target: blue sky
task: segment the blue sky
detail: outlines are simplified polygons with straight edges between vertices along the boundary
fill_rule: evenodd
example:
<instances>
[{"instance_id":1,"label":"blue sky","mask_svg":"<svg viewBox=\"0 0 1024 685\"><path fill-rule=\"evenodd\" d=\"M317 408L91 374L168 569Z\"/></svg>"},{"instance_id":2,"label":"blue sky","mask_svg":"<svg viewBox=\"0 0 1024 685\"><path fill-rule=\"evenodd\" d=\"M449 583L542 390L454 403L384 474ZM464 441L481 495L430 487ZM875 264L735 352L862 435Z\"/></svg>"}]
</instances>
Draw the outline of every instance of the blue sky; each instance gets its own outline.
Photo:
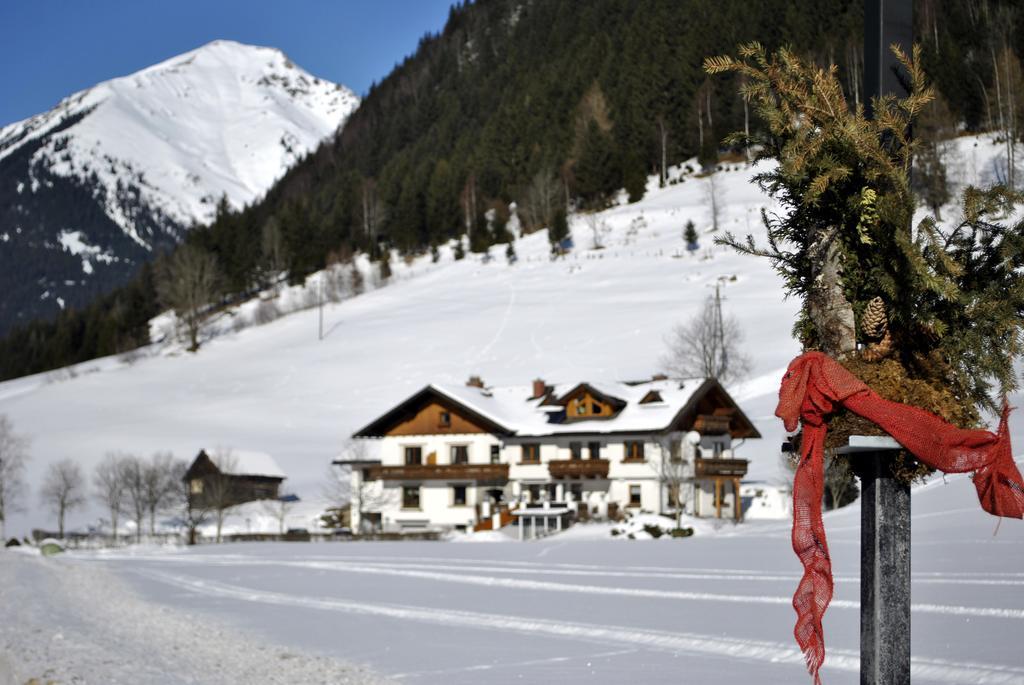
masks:
<instances>
[{"instance_id":1,"label":"blue sky","mask_svg":"<svg viewBox=\"0 0 1024 685\"><path fill-rule=\"evenodd\" d=\"M289 2L261 0L6 0L3 10L4 35L0 45L0 126L52 108L62 97L104 80L129 73L219 38L283 49L292 60L315 75L347 85L361 95L415 49L420 38L427 32L437 33L444 26L452 0L293 0Z\"/></svg>"}]
</instances>

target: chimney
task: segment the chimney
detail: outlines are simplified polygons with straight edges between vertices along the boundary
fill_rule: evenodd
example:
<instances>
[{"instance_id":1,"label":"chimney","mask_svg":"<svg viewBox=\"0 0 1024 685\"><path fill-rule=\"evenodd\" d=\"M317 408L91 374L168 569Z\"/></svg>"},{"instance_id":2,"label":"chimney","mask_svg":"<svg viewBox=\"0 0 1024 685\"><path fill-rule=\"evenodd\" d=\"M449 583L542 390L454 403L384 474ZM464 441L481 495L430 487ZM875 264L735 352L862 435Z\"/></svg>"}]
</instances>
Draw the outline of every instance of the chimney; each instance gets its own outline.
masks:
<instances>
[{"instance_id":1,"label":"chimney","mask_svg":"<svg viewBox=\"0 0 1024 685\"><path fill-rule=\"evenodd\" d=\"M663 381L668 380L668 376L663 373L657 373L652 376L651 381Z\"/></svg>"},{"instance_id":2,"label":"chimney","mask_svg":"<svg viewBox=\"0 0 1024 685\"><path fill-rule=\"evenodd\" d=\"M531 399L537 399L542 397L547 394L547 386L543 379L535 379L533 382L533 393Z\"/></svg>"},{"instance_id":3,"label":"chimney","mask_svg":"<svg viewBox=\"0 0 1024 685\"><path fill-rule=\"evenodd\" d=\"M482 378L475 375L470 377L466 383L467 387L473 387L482 389L485 387Z\"/></svg>"}]
</instances>

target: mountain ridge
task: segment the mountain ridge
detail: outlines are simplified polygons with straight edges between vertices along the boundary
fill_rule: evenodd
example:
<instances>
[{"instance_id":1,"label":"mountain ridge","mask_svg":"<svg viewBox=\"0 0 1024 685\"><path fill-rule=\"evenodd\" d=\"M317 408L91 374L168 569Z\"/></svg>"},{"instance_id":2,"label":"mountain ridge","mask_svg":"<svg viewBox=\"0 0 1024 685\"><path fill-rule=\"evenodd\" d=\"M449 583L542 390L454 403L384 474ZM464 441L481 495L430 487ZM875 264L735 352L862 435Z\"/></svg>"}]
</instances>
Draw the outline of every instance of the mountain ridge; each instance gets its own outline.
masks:
<instances>
[{"instance_id":1,"label":"mountain ridge","mask_svg":"<svg viewBox=\"0 0 1024 685\"><path fill-rule=\"evenodd\" d=\"M9 294L0 305L0 333L15 323L52 314L67 305L82 305L124 281L155 253L179 242L190 226L208 224L216 218L219 204L236 210L257 200L284 172L338 130L360 101L350 89L305 72L278 49L218 40L127 75L110 79L65 97L50 110L0 128L0 274L0 284Z\"/></svg>"}]
</instances>

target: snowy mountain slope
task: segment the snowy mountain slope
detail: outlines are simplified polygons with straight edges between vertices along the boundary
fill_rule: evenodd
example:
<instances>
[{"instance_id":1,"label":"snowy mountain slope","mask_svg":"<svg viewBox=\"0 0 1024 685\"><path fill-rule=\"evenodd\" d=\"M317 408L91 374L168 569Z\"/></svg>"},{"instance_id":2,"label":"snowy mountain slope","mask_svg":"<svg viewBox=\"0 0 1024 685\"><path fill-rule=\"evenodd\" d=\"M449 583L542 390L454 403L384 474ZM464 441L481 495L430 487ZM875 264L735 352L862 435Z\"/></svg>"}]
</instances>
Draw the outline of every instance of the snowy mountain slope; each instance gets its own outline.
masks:
<instances>
[{"instance_id":1,"label":"snowy mountain slope","mask_svg":"<svg viewBox=\"0 0 1024 685\"><path fill-rule=\"evenodd\" d=\"M127 76L107 81L63 99L54 109L0 129L0 272L9 293L0 306L0 331L16 319L26 319L67 304L83 302L122 279L156 249L176 242L189 225L211 221L222 196L236 209L256 199L297 160L335 132L359 102L354 93L343 86L317 78L295 65L277 49L217 41Z\"/></svg>"},{"instance_id":2,"label":"snowy mountain slope","mask_svg":"<svg viewBox=\"0 0 1024 685\"><path fill-rule=\"evenodd\" d=\"M642 202L614 207L599 216L608 228L602 249L594 250L587 221L573 219L575 249L567 258L551 261L545 232L528 235L514 242L519 261L509 266L502 246L493 247L489 262L474 254L456 262L446 247L435 265L427 256L408 263L395 259L393 282L324 307L324 339L319 342L317 309L298 311L261 326L244 327L221 320L221 334L192 356L175 345L153 347L150 355L129 364L112 357L80 365L75 371L29 377L0 384L0 411L33 440L29 480L37 488L48 463L70 455L88 471L109 449L146 453L171 449L179 458L192 458L202 445L269 452L289 476L284 487L306 499L317 497L328 465L352 432L427 383L463 383L472 373L495 385L523 384L539 377L551 382L645 379L658 370L666 333L695 314L720 283L726 312L740 319L753 369L749 381L731 390L765 438L740 445L738 455L751 460L749 479L777 479L782 425L773 415L781 374L800 349L789 333L798 303L784 300L780 280L766 262L713 246L705 204L707 181L689 176L682 183L659 190L654 182ZM760 235L759 209L773 206L749 180L752 170L735 166L718 174L723 228ZM958 159L977 160L974 169L984 183L997 151L989 141L964 138ZM49 524L50 515L32 498L28 514L11 522L9 528ZM685 251L681 231L687 219L696 221L702 248L692 256ZM1016 445L1024 445L1024 422L1019 411L1010 419ZM235 312L235 322L258 318L258 301ZM305 293L290 290L281 309L317 293L315 285ZM77 524L94 519L100 512L89 508L74 517Z\"/></svg>"}]
</instances>

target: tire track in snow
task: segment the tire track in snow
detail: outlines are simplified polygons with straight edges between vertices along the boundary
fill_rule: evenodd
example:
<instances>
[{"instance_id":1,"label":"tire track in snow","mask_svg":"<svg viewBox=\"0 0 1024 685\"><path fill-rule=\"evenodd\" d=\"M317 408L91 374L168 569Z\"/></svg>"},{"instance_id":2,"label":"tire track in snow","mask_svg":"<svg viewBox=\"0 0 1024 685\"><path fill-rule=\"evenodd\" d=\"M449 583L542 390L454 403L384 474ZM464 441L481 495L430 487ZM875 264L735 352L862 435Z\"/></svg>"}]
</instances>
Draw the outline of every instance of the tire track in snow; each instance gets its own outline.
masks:
<instances>
[{"instance_id":1,"label":"tire track in snow","mask_svg":"<svg viewBox=\"0 0 1024 685\"><path fill-rule=\"evenodd\" d=\"M258 590L212 581L190 578L161 571L137 569L136 573L163 583L202 595L233 599L241 601L415 621L453 627L487 629L619 645L628 644L659 651L690 652L803 667L804 657L797 648L781 643L688 633L648 630L517 616L402 605L378 604L338 599L318 598ZM912 659L911 671L915 678L954 683L987 683L995 685L1020 684L1024 679L1024 668L1003 665L952 661L918 657ZM848 671L859 671L859 655L852 650L830 648L826 668Z\"/></svg>"},{"instance_id":2,"label":"tire track in snow","mask_svg":"<svg viewBox=\"0 0 1024 685\"><path fill-rule=\"evenodd\" d=\"M272 566L419 579L487 587L498 587L517 590L546 591L568 594L581 594L692 601L750 604L792 605L791 595L768 595L734 594L594 585L571 584L548 581L412 569L395 568L391 566L358 564L344 561L226 560L207 562L211 566ZM922 603L910 605L913 613L1024 620L1024 609L1015 609ZM833 609L859 610L859 601L833 599L829 606Z\"/></svg>"},{"instance_id":3,"label":"tire track in snow","mask_svg":"<svg viewBox=\"0 0 1024 685\"><path fill-rule=\"evenodd\" d=\"M598 565L566 564L547 565L535 562L503 562L499 565L486 565L485 561L474 559L444 559L433 557L409 557L400 560L389 557L365 556L342 558L334 556L309 556L300 561L284 561L271 557L255 557L229 554L186 557L174 557L150 555L104 555L94 560L167 561L181 563L221 565L311 564L316 563L350 565L354 564L386 569L410 569L426 571L469 571L515 575L566 576L685 580L704 580L748 582L774 582L797 583L801 576L797 574L759 572L754 569L739 569L648 567L625 566L614 569ZM917 572L912 577L914 584L935 585L1024 586L1024 573L1006 572ZM835 574L832 578L836 584L860 583L860 576Z\"/></svg>"},{"instance_id":4,"label":"tire track in snow","mask_svg":"<svg viewBox=\"0 0 1024 685\"><path fill-rule=\"evenodd\" d=\"M393 679L403 679L413 677L447 675L458 673L489 671L498 669L517 668L539 665L562 663L587 659L604 659L636 653L639 649L626 649L622 650L607 651L589 655L553 657L514 662L506 662L472 665L439 670L420 671L408 672L389 675Z\"/></svg>"}]
</instances>

